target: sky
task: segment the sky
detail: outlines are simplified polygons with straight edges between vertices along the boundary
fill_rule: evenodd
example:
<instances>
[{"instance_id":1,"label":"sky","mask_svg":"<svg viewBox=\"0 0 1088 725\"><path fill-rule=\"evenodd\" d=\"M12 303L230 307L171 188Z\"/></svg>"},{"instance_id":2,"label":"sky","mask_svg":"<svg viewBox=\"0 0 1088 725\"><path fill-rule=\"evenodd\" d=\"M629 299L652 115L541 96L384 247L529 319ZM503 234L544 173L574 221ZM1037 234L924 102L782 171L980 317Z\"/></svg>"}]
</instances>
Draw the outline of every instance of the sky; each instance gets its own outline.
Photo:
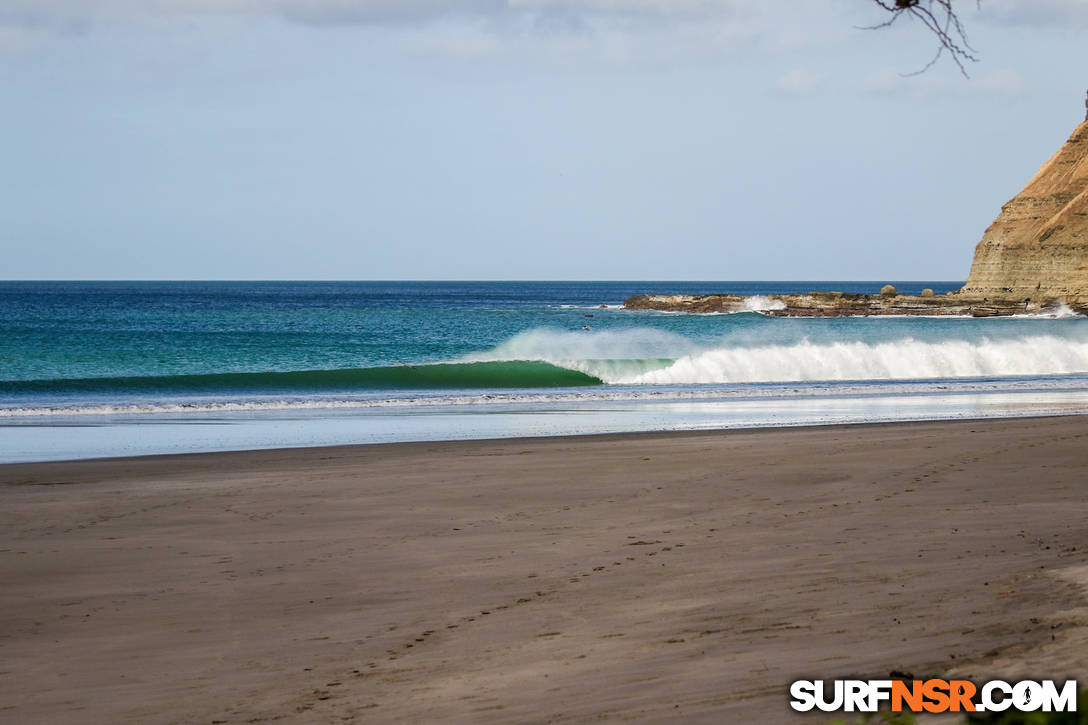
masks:
<instances>
[{"instance_id":1,"label":"sky","mask_svg":"<svg viewBox=\"0 0 1088 725\"><path fill-rule=\"evenodd\" d=\"M983 230L1083 119L1088 73L1088 0L957 0L978 63L968 63L969 79L947 58L916 77L936 49L935 40L915 21L880 30L861 30L886 16L869 0L0 0L0 279L291 279L964 280Z\"/></svg>"}]
</instances>

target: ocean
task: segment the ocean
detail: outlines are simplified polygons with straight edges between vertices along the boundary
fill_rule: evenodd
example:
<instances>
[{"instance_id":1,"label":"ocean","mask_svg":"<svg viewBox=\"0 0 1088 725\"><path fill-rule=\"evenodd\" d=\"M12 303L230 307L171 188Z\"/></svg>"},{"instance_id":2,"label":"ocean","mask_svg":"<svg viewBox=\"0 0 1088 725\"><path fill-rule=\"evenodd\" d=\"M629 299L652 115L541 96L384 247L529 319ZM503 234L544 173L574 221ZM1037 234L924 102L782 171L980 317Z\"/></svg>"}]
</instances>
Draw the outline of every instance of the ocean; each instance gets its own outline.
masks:
<instances>
[{"instance_id":1,"label":"ocean","mask_svg":"<svg viewBox=\"0 0 1088 725\"><path fill-rule=\"evenodd\" d=\"M729 282L0 282L0 462L333 444L1079 413L1088 411L1088 320L1067 313L1047 317L783 319L761 313L760 295L818 290L876 293L886 281ZM717 293L756 295L750 312L698 315L623 310L620 303L630 294ZM961 282L892 281L904 293L957 290Z\"/></svg>"}]
</instances>

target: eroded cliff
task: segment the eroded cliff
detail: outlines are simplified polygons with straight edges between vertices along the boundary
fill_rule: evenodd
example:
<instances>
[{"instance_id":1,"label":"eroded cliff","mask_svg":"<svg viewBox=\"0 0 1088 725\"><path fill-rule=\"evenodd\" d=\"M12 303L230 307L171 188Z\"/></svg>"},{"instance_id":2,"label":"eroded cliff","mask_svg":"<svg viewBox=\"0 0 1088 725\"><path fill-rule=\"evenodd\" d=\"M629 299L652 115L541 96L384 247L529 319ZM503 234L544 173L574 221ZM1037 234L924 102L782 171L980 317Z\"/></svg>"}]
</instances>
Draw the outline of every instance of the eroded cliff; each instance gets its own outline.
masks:
<instances>
[{"instance_id":1,"label":"eroded cliff","mask_svg":"<svg viewBox=\"0 0 1088 725\"><path fill-rule=\"evenodd\" d=\"M1059 299L1074 303L1088 303L1088 117L1074 131L1063 147L1046 162L1020 193L1003 206L1001 213L985 232L976 249L970 275L960 294L965 296L1013 299Z\"/></svg>"}]
</instances>

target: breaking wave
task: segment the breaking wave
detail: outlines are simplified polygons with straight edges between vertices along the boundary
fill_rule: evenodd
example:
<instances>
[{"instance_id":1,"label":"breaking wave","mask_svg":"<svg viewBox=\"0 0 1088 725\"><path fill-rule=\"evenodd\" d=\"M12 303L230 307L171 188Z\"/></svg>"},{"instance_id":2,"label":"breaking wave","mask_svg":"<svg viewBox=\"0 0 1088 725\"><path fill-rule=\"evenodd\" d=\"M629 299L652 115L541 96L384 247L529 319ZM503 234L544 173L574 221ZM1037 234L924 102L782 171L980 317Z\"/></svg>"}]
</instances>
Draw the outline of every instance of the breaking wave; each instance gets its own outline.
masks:
<instances>
[{"instance_id":1,"label":"breaking wave","mask_svg":"<svg viewBox=\"0 0 1088 725\"><path fill-rule=\"evenodd\" d=\"M652 329L636 329L588 334L555 330L539 329L522 333L474 359L542 360L614 385L663 385L972 378L1051 375L1088 373L1088 339L1081 335L1070 337L1048 334L1011 337L922 340L909 338L887 341L817 341L805 340L762 345L754 335L700 345L680 335Z\"/></svg>"},{"instance_id":2,"label":"breaking wave","mask_svg":"<svg viewBox=\"0 0 1088 725\"><path fill-rule=\"evenodd\" d=\"M607 383L657 385L668 384L882 380L1027 376L1088 373L1088 342L1078 342L1053 336L1032 336L1000 340L951 340L932 342L910 339L879 343L853 342L813 343L805 340L796 344L711 349L679 358L668 366L631 376L612 376L601 370L599 377ZM589 374L595 374L592 364L578 368Z\"/></svg>"},{"instance_id":3,"label":"breaking wave","mask_svg":"<svg viewBox=\"0 0 1088 725\"><path fill-rule=\"evenodd\" d=\"M786 304L780 300L772 299L766 296L757 296L746 297L742 307L742 311L749 312L763 312L786 309Z\"/></svg>"},{"instance_id":4,"label":"breaking wave","mask_svg":"<svg viewBox=\"0 0 1088 725\"><path fill-rule=\"evenodd\" d=\"M540 360L517 360L429 364L350 369L156 376L115 377L13 381L0 381L0 394L46 393L51 394L96 393L179 394L254 393L302 393L365 390L460 389L483 388L540 388L600 385L603 381L584 372L559 366Z\"/></svg>"},{"instance_id":5,"label":"breaking wave","mask_svg":"<svg viewBox=\"0 0 1088 725\"><path fill-rule=\"evenodd\" d=\"M674 386L711 384L872 381L1024 377L1088 373L1088 334L1062 336L1051 334L923 340L908 338L893 340L787 340L770 343L757 332L701 343L675 333L651 329L583 332L537 329L520 333L490 350L456 361L428 364L328 370L276 371L213 374L24 380L0 381L0 395L13 398L6 405L19 404L18 398L26 395L97 396L135 395L171 398L194 396L234 399L239 395L301 395L345 392L570 388L592 386Z\"/></svg>"}]
</instances>

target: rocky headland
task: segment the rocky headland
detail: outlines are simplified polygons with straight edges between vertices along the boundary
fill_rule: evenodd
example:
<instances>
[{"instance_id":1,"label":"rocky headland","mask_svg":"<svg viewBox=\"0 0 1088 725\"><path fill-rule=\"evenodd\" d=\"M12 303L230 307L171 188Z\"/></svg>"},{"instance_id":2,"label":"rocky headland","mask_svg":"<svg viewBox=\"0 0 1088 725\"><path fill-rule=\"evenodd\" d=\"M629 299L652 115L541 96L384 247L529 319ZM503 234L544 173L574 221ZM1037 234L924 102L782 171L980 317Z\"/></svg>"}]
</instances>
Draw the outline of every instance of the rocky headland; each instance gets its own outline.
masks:
<instances>
[{"instance_id":1,"label":"rocky headland","mask_svg":"<svg viewBox=\"0 0 1088 725\"><path fill-rule=\"evenodd\" d=\"M1043 313L1067 309L1088 315L1088 112L1085 121L1076 127L1066 143L1045 163L1020 193L1007 202L978 243L969 277L962 289L942 295L902 295L889 286L879 296L826 291L755 298L729 294L689 295L636 295L624 301L626 309L702 313L756 311L775 316L798 317L829 317L865 315L952 315L980 317Z\"/></svg>"}]
</instances>

